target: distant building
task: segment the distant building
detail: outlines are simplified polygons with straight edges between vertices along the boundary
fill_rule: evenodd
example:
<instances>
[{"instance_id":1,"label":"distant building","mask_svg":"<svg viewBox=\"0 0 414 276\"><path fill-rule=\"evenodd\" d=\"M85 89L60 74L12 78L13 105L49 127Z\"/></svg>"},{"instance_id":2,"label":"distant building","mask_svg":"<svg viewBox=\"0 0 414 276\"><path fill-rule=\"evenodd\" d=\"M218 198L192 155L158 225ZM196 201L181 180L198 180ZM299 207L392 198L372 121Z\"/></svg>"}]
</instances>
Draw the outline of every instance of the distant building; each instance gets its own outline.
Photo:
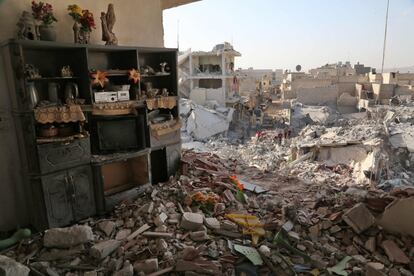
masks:
<instances>
[{"instance_id":1,"label":"distant building","mask_svg":"<svg viewBox=\"0 0 414 276\"><path fill-rule=\"evenodd\" d=\"M358 61L358 63L354 65L354 68L357 75L363 75L368 74L370 73L372 69L371 67L367 67L363 64L360 64Z\"/></svg>"},{"instance_id":2,"label":"distant building","mask_svg":"<svg viewBox=\"0 0 414 276\"><path fill-rule=\"evenodd\" d=\"M238 69L237 74L240 78L240 88L239 90L241 95L247 96L255 92L261 88L264 92L269 92L276 86L280 85L283 80L283 69L277 69L273 71L272 69L255 69L251 67L247 69Z\"/></svg>"},{"instance_id":3,"label":"distant building","mask_svg":"<svg viewBox=\"0 0 414 276\"><path fill-rule=\"evenodd\" d=\"M188 98L201 105L205 105L209 102L223 106L230 105L233 103L238 102L239 80L235 72L235 58L242 55L233 48L230 43L217 44L212 50L207 52L203 51L191 51L191 49L183 53L178 57L179 77L179 92L181 96Z\"/></svg>"}]
</instances>

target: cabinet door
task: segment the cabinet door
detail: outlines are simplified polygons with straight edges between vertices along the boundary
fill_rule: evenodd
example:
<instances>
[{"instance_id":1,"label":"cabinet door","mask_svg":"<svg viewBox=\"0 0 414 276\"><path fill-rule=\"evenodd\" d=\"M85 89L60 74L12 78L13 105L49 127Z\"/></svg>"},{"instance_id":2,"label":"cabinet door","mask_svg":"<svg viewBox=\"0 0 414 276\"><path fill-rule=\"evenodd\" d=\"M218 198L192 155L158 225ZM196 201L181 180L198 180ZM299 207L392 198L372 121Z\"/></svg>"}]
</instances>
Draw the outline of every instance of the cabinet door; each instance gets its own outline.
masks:
<instances>
[{"instance_id":1,"label":"cabinet door","mask_svg":"<svg viewBox=\"0 0 414 276\"><path fill-rule=\"evenodd\" d=\"M70 224L73 220L73 216L70 196L68 192L68 185L69 185L66 171L61 172L48 175L42 177L42 185L44 196L46 210L49 227L57 227L64 226Z\"/></svg>"},{"instance_id":2,"label":"cabinet door","mask_svg":"<svg viewBox=\"0 0 414 276\"><path fill-rule=\"evenodd\" d=\"M86 218L95 214L96 212L95 201L93 189L92 172L90 166L81 166L69 170L68 174L72 188L72 200L73 207L74 217L76 221Z\"/></svg>"},{"instance_id":3,"label":"cabinet door","mask_svg":"<svg viewBox=\"0 0 414 276\"><path fill-rule=\"evenodd\" d=\"M176 145L171 145L166 147L166 154L167 166L168 174L169 176L174 175L177 171L179 167L181 158L181 144L174 144Z\"/></svg>"}]
</instances>

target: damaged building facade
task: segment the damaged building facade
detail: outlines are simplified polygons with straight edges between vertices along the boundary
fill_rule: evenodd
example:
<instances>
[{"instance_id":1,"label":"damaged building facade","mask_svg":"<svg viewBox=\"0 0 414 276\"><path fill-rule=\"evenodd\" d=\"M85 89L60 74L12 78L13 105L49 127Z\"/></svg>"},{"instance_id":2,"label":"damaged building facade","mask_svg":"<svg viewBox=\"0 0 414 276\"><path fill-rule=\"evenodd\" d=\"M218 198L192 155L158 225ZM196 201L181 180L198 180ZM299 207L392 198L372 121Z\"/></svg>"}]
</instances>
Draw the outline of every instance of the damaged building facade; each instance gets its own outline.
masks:
<instances>
[{"instance_id":1,"label":"damaged building facade","mask_svg":"<svg viewBox=\"0 0 414 276\"><path fill-rule=\"evenodd\" d=\"M181 54L178 59L180 92L181 96L188 98L201 105L208 105L211 101L221 106L231 105L238 101L239 97L239 93L238 80L235 71L235 58L242 55L232 48L234 47L227 42L217 45L210 51L193 51L189 50Z\"/></svg>"}]
</instances>

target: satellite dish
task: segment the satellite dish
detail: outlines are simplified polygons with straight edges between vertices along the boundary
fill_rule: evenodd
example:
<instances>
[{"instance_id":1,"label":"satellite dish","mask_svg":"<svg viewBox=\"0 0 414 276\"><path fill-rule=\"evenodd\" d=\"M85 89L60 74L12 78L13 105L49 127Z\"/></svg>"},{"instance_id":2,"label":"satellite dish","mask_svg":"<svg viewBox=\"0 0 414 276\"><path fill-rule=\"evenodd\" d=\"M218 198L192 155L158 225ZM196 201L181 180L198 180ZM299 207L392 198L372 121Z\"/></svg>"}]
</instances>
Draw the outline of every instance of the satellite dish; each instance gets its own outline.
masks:
<instances>
[{"instance_id":1,"label":"satellite dish","mask_svg":"<svg viewBox=\"0 0 414 276\"><path fill-rule=\"evenodd\" d=\"M297 65L296 67L296 71L299 72L300 72L302 68L301 65Z\"/></svg>"}]
</instances>

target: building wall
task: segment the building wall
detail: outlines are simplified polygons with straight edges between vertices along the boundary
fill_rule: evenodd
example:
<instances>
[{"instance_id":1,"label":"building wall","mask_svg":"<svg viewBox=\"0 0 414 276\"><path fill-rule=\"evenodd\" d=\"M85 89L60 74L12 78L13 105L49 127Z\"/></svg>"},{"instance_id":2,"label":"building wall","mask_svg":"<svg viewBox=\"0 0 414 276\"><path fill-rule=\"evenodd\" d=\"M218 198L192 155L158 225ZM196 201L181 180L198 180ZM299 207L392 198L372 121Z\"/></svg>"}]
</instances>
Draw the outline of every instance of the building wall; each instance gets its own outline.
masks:
<instances>
[{"instance_id":1,"label":"building wall","mask_svg":"<svg viewBox=\"0 0 414 276\"><path fill-rule=\"evenodd\" d=\"M297 100L303 104L308 105L336 105L338 94L338 87L335 85L327 87L305 88L301 88L296 91Z\"/></svg>"},{"instance_id":2,"label":"building wall","mask_svg":"<svg viewBox=\"0 0 414 276\"><path fill-rule=\"evenodd\" d=\"M394 91L395 85L393 84L383 84L373 83L372 86L373 91L375 99L380 100L389 99L394 95Z\"/></svg>"},{"instance_id":3,"label":"building wall","mask_svg":"<svg viewBox=\"0 0 414 276\"><path fill-rule=\"evenodd\" d=\"M84 9L89 9L94 15L96 25L96 29L92 32L91 41L94 44L105 44L101 39L101 30L100 13L107 10L107 5L112 2L115 8L116 20L114 31L117 36L120 45L131 45L163 47L163 29L161 0L101 0L97 1L83 0L72 1L52 0L46 0L53 6L55 14L58 20L55 26L58 36L57 40L61 42L73 42L73 21L66 11L69 4L75 3ZM7 39L14 38L17 30L16 24L23 10L31 11L31 1L27 0L3 0L0 4L0 40L2 41Z\"/></svg>"},{"instance_id":4,"label":"building wall","mask_svg":"<svg viewBox=\"0 0 414 276\"><path fill-rule=\"evenodd\" d=\"M219 56L208 55L204 56L199 56L199 64L209 65L208 64L218 65L222 66L222 56Z\"/></svg>"},{"instance_id":5,"label":"building wall","mask_svg":"<svg viewBox=\"0 0 414 276\"><path fill-rule=\"evenodd\" d=\"M296 90L302 88L310 88L323 87L327 87L331 85L332 83L332 81L331 80L311 79L295 79L291 84L291 88L292 90Z\"/></svg>"}]
</instances>

